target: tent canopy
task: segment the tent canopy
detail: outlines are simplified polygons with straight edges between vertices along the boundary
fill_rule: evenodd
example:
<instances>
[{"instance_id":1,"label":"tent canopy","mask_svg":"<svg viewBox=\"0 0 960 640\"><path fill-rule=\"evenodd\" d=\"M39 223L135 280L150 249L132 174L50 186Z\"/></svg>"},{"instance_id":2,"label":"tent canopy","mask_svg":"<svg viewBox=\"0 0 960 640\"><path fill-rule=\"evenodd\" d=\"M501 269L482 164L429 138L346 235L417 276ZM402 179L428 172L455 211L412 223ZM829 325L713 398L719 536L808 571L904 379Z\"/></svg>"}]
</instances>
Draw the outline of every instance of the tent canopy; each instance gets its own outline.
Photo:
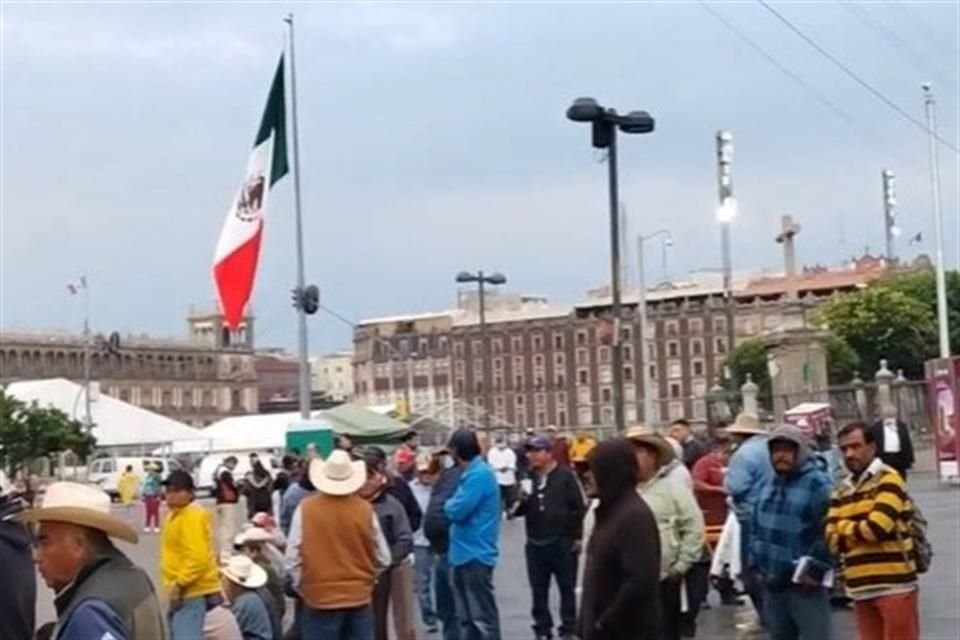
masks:
<instances>
[{"instance_id":1,"label":"tent canopy","mask_svg":"<svg viewBox=\"0 0 960 640\"><path fill-rule=\"evenodd\" d=\"M164 444L175 442L182 442L201 437L199 430L174 420L104 394L95 398L91 393L91 417L94 424L93 433L97 441L96 446L100 448ZM82 420L85 414L85 386L62 378L14 382L7 386L7 393L27 403L35 401L40 407L58 409L73 418Z\"/></svg>"},{"instance_id":2,"label":"tent canopy","mask_svg":"<svg viewBox=\"0 0 960 640\"><path fill-rule=\"evenodd\" d=\"M286 412L284 413L248 415L226 418L214 423L198 432L188 441L174 443L173 452L178 453L212 451L240 451L274 449L283 449L286 444L286 431L292 425L302 421L298 412ZM404 423L354 404L347 403L328 410L316 411L311 414L311 421L327 427L335 433L349 435L357 444L388 443L397 442L410 428Z\"/></svg>"}]
</instances>

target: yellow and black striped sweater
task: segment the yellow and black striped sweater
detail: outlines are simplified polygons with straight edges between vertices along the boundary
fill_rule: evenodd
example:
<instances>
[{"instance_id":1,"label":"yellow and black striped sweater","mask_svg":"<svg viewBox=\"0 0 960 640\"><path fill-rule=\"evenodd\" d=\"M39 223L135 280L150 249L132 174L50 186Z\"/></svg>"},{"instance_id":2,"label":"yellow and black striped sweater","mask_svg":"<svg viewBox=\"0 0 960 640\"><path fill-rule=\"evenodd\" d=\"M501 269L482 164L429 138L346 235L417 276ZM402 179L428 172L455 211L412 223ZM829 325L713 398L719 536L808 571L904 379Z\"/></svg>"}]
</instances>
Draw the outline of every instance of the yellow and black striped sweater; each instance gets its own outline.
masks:
<instances>
[{"instance_id":1,"label":"yellow and black striped sweater","mask_svg":"<svg viewBox=\"0 0 960 640\"><path fill-rule=\"evenodd\" d=\"M826 527L826 540L831 552L841 560L846 587L850 595L856 600L911 590L916 584L916 571L913 559L913 543L907 527L907 520L912 509L912 504L901 476L877 458L856 482L851 479L845 480L832 494Z\"/></svg>"}]
</instances>

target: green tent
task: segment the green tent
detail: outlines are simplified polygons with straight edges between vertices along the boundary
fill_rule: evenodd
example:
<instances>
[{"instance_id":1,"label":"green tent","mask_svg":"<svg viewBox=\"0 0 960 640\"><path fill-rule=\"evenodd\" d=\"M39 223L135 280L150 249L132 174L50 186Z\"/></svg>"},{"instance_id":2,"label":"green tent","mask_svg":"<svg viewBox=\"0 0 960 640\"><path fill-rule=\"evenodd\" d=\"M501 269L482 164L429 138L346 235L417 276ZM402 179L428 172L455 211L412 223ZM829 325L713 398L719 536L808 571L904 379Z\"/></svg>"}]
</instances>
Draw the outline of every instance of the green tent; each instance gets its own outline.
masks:
<instances>
[{"instance_id":1,"label":"green tent","mask_svg":"<svg viewBox=\"0 0 960 640\"><path fill-rule=\"evenodd\" d=\"M319 412L318 419L328 423L330 427L335 433L349 436L354 443L360 445L384 445L388 446L398 444L404 434L410 431L410 427L405 423L351 403L347 403Z\"/></svg>"}]
</instances>

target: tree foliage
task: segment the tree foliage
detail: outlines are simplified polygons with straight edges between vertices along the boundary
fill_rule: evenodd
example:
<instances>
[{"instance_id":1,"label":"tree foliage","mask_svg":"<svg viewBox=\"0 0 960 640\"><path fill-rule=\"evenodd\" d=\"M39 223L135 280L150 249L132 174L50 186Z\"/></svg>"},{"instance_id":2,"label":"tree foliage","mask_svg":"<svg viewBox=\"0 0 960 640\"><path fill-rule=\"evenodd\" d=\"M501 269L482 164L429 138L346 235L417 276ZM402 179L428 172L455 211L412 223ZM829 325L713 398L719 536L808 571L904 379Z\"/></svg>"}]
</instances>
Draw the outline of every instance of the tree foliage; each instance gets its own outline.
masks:
<instances>
[{"instance_id":1,"label":"tree foliage","mask_svg":"<svg viewBox=\"0 0 960 640\"><path fill-rule=\"evenodd\" d=\"M842 338L830 332L824 339L822 344L824 349L826 359L828 380L829 384L846 384L851 382L856 375L864 373L860 371L861 360L857 352Z\"/></svg>"},{"instance_id":2,"label":"tree foliage","mask_svg":"<svg viewBox=\"0 0 960 640\"><path fill-rule=\"evenodd\" d=\"M826 303L815 312L814 321L845 342L859 357L862 370L868 375L877 370L881 359L888 359L891 369L901 368L911 376L922 375L924 361L936 354L936 325L934 309L927 303L904 290L904 285L881 281L864 289L842 295Z\"/></svg>"},{"instance_id":3,"label":"tree foliage","mask_svg":"<svg viewBox=\"0 0 960 640\"><path fill-rule=\"evenodd\" d=\"M925 270L918 272L903 274L884 279L879 284L901 292L921 302L931 309L936 320L936 280L933 272ZM946 285L949 337L952 353L960 353L960 273L953 271L945 273ZM935 339L931 348L936 354L938 350L938 339Z\"/></svg>"},{"instance_id":4,"label":"tree foliage","mask_svg":"<svg viewBox=\"0 0 960 640\"><path fill-rule=\"evenodd\" d=\"M768 366L766 348L760 339L747 339L738 344L728 357L727 364L735 380L741 385L746 382L747 374L750 374L752 381L758 385L760 397L769 397L771 393L771 383Z\"/></svg>"},{"instance_id":5,"label":"tree foliage","mask_svg":"<svg viewBox=\"0 0 960 640\"><path fill-rule=\"evenodd\" d=\"M54 453L70 450L81 457L87 456L95 444L95 438L89 434L82 423L57 409L39 406L35 401L28 404L6 393L6 389L0 388L0 466L12 474L28 465L35 460L48 457Z\"/></svg>"}]
</instances>

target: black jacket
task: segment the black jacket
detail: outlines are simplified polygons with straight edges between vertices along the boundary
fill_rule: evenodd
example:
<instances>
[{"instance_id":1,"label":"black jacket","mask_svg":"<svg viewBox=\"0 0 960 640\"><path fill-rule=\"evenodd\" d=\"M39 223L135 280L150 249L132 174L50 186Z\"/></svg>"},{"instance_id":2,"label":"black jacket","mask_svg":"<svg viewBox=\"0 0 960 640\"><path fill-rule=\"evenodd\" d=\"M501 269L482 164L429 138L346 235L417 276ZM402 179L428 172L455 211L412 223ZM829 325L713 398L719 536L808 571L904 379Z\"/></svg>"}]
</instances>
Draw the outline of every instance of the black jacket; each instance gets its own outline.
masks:
<instances>
[{"instance_id":1,"label":"black jacket","mask_svg":"<svg viewBox=\"0 0 960 640\"><path fill-rule=\"evenodd\" d=\"M895 469L905 478L907 470L911 469L915 460L914 452L909 430L906 424L898 420L897 427L900 443L900 451L896 453L885 453L885 433L883 421L876 422L871 428L876 446L877 453L884 463Z\"/></svg>"},{"instance_id":2,"label":"black jacket","mask_svg":"<svg viewBox=\"0 0 960 640\"><path fill-rule=\"evenodd\" d=\"M0 576L0 638L7 640L29 640L33 638L35 621L36 573L32 558L31 538L26 527L12 520L13 516L22 509L21 502L5 496L0 496L0 566L2 570Z\"/></svg>"},{"instance_id":3,"label":"black jacket","mask_svg":"<svg viewBox=\"0 0 960 640\"><path fill-rule=\"evenodd\" d=\"M411 530L415 531L419 529L423 516L422 511L414 495L407 482L402 477L394 475L390 475L390 483L386 492L400 502L406 512Z\"/></svg>"},{"instance_id":4,"label":"black jacket","mask_svg":"<svg viewBox=\"0 0 960 640\"><path fill-rule=\"evenodd\" d=\"M581 604L581 639L586 640L655 640L661 637L660 576L660 540L656 522L650 509L639 495L631 491L609 506L600 505L596 513L596 523L588 544Z\"/></svg>"},{"instance_id":5,"label":"black jacket","mask_svg":"<svg viewBox=\"0 0 960 640\"><path fill-rule=\"evenodd\" d=\"M574 472L568 468L557 465L548 473L542 487L540 474L532 471L533 494L522 498L514 514L524 516L528 541L545 543L564 538L577 541L582 538L583 520L586 510L584 496Z\"/></svg>"},{"instance_id":6,"label":"black jacket","mask_svg":"<svg viewBox=\"0 0 960 640\"><path fill-rule=\"evenodd\" d=\"M692 469L696 462L710 451L709 446L698 438L694 437L686 442L682 443L683 457L683 463L688 469Z\"/></svg>"},{"instance_id":7,"label":"black jacket","mask_svg":"<svg viewBox=\"0 0 960 640\"><path fill-rule=\"evenodd\" d=\"M450 524L445 514L444 507L447 500L453 496L458 486L462 470L461 466L456 466L443 470L433 485L426 513L424 517L424 533L430 544L432 551L439 554L446 554L449 549L449 532Z\"/></svg>"}]
</instances>

